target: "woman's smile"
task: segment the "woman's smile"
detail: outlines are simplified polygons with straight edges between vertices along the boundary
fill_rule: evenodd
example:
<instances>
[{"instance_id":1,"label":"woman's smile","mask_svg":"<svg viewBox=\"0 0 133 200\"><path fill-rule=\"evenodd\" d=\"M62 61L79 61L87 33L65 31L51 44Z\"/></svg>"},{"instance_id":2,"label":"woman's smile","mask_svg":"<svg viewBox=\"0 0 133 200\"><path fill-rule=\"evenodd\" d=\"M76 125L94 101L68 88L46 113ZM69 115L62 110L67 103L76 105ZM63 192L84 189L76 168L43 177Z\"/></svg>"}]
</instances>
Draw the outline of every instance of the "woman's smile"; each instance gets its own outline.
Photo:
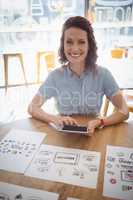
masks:
<instances>
[{"instance_id":1,"label":"woman's smile","mask_svg":"<svg viewBox=\"0 0 133 200\"><path fill-rule=\"evenodd\" d=\"M68 53L71 57L76 58L80 57L82 54L80 53Z\"/></svg>"}]
</instances>

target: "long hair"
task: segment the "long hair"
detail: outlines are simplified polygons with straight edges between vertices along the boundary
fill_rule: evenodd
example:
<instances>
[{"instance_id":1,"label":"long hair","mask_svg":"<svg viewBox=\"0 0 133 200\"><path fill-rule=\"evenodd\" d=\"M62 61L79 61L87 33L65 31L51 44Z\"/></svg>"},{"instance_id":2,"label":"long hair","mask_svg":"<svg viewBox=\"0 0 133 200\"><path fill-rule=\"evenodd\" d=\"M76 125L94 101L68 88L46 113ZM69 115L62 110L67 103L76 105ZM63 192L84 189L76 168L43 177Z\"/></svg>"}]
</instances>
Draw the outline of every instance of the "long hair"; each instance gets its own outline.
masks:
<instances>
[{"instance_id":1,"label":"long hair","mask_svg":"<svg viewBox=\"0 0 133 200\"><path fill-rule=\"evenodd\" d=\"M96 70L97 64L96 66L97 54L97 48L95 39L92 27L90 23L86 18L79 16L73 16L75 17L70 17L70 18L66 20L63 26L62 33L60 40L60 45L58 53L59 57L59 62L64 65L67 65L65 64L69 62L68 61L65 55L64 50L64 35L66 30L72 27L80 28L81 29L87 32L88 41L89 47L88 53L87 55L85 65L86 63L86 68L88 68L92 71L95 72Z\"/></svg>"}]
</instances>

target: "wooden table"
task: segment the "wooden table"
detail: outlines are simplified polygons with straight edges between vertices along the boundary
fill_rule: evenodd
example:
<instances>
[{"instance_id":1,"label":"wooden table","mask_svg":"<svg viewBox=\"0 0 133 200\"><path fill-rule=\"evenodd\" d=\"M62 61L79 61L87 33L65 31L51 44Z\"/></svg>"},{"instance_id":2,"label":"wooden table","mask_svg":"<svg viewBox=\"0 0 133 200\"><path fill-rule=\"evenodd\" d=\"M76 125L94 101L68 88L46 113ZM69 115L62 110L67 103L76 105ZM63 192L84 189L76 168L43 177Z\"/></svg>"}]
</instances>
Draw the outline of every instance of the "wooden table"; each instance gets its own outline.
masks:
<instances>
[{"instance_id":1,"label":"wooden table","mask_svg":"<svg viewBox=\"0 0 133 200\"><path fill-rule=\"evenodd\" d=\"M59 200L65 200L69 197L73 197L78 198L82 200L112 200L112 198L102 197L103 188L104 168L105 160L106 146L109 145L128 147L133 147L133 121L129 122L125 122L114 126L107 127L101 130L97 130L94 136L90 137L82 136L74 134L64 134L66 133L61 134L55 131L45 123L29 118L30 119L20 120L7 125L0 126L0 139L2 139L7 132L12 128L17 128L29 130L40 131L48 133L45 141L46 144L54 145L63 147L80 149L84 150L88 150L97 151L101 153L100 168L98 178L98 183L96 189L91 189L72 185L58 182L47 181L35 178L25 176L21 174L4 171L0 171L0 181L6 182L32 188L44 190L52 192L56 192L60 195ZM86 124L88 120L88 116L74 116L82 125Z\"/></svg>"}]
</instances>

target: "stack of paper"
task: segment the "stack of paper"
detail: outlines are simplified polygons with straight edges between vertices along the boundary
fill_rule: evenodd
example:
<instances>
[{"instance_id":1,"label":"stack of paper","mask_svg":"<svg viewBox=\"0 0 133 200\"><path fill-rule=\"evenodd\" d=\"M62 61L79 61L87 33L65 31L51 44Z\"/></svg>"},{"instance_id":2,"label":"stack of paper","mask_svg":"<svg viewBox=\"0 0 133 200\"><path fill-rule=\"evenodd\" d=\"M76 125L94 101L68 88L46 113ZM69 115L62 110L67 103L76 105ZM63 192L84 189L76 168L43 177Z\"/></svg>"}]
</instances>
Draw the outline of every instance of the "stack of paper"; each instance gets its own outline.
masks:
<instances>
[{"instance_id":1,"label":"stack of paper","mask_svg":"<svg viewBox=\"0 0 133 200\"><path fill-rule=\"evenodd\" d=\"M22 130L12 129L0 142L0 169L14 172L23 173L29 165L39 147L43 140L46 135L45 133L37 132Z\"/></svg>"}]
</instances>

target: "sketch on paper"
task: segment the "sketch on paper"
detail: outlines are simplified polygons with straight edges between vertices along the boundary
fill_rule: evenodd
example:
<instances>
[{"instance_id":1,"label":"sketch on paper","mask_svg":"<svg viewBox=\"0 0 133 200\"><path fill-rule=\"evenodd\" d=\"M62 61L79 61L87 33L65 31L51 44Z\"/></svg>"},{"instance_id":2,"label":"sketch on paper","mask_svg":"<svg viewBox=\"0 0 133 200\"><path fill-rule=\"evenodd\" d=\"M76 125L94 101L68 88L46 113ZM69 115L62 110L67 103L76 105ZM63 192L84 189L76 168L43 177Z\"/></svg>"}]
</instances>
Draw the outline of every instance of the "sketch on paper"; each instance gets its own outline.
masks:
<instances>
[{"instance_id":1,"label":"sketch on paper","mask_svg":"<svg viewBox=\"0 0 133 200\"><path fill-rule=\"evenodd\" d=\"M45 145L43 144L35 156L26 172L25 171L25 175L33 177L40 178L46 180L57 181L84 187L96 188L98 172L99 171L100 153L91 151L76 149L66 148L49 145Z\"/></svg>"},{"instance_id":2,"label":"sketch on paper","mask_svg":"<svg viewBox=\"0 0 133 200\"><path fill-rule=\"evenodd\" d=\"M56 152L53 162L54 161L55 163L68 164L76 165L78 160L79 154L68 153L62 152Z\"/></svg>"},{"instance_id":3,"label":"sketch on paper","mask_svg":"<svg viewBox=\"0 0 133 200\"><path fill-rule=\"evenodd\" d=\"M0 169L5 170L22 173L24 173L25 170L28 166L31 160L38 149L46 134L43 133L30 131L13 129L0 141Z\"/></svg>"},{"instance_id":4,"label":"sketch on paper","mask_svg":"<svg viewBox=\"0 0 133 200\"><path fill-rule=\"evenodd\" d=\"M104 196L108 196L114 198L122 199L127 200L132 200L133 198L133 156L132 158L133 152L133 148L129 148L112 146L107 146L106 159L105 165L104 184L103 194Z\"/></svg>"},{"instance_id":5,"label":"sketch on paper","mask_svg":"<svg viewBox=\"0 0 133 200\"><path fill-rule=\"evenodd\" d=\"M0 200L57 200L59 196L57 193L48 192L43 190L39 190L31 188L22 187L17 185L10 184L2 182L0 182Z\"/></svg>"},{"instance_id":6,"label":"sketch on paper","mask_svg":"<svg viewBox=\"0 0 133 200\"><path fill-rule=\"evenodd\" d=\"M10 200L10 199L8 195L4 193L0 193L0 200Z\"/></svg>"}]
</instances>

